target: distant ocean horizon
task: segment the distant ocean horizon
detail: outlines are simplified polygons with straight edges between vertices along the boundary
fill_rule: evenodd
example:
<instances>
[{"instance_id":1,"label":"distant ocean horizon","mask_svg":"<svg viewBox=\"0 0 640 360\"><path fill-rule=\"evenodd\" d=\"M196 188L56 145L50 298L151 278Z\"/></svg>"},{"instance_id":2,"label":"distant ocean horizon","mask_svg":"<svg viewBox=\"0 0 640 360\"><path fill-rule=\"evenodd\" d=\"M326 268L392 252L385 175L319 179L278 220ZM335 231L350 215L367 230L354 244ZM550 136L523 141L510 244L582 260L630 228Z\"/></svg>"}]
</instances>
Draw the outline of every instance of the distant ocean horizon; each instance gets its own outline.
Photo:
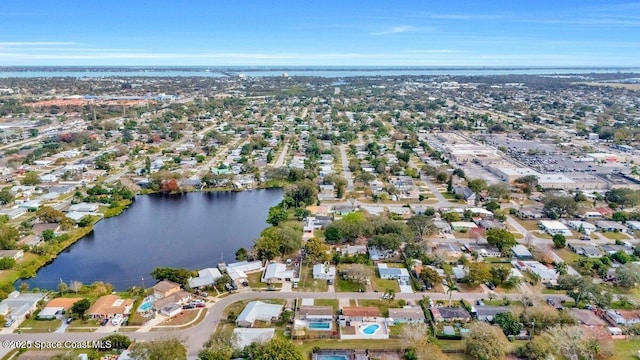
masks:
<instances>
[{"instance_id":1,"label":"distant ocean horizon","mask_svg":"<svg viewBox=\"0 0 640 360\"><path fill-rule=\"evenodd\" d=\"M129 77L133 76L148 77L269 77L290 76L326 77L328 78L390 76L480 76L503 75L582 75L594 73L640 73L640 67L609 67L533 66L208 66L65 66L0 66L0 78L38 78L61 77L87 78L108 77Z\"/></svg>"}]
</instances>

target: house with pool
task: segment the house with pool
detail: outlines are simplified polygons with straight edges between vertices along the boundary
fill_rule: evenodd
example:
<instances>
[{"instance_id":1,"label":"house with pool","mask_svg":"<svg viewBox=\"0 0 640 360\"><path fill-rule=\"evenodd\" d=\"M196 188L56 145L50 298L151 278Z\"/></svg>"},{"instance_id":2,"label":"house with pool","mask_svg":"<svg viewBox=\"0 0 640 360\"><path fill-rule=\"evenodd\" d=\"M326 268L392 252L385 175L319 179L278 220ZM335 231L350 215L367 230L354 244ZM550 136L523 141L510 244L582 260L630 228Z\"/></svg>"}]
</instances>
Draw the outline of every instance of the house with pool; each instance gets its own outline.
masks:
<instances>
[{"instance_id":1,"label":"house with pool","mask_svg":"<svg viewBox=\"0 0 640 360\"><path fill-rule=\"evenodd\" d=\"M363 307L356 307L351 306L347 307L343 307L338 318L338 322L340 326L340 339L389 339L389 331L387 327L385 319L382 315L378 307L373 306Z\"/></svg>"}]
</instances>

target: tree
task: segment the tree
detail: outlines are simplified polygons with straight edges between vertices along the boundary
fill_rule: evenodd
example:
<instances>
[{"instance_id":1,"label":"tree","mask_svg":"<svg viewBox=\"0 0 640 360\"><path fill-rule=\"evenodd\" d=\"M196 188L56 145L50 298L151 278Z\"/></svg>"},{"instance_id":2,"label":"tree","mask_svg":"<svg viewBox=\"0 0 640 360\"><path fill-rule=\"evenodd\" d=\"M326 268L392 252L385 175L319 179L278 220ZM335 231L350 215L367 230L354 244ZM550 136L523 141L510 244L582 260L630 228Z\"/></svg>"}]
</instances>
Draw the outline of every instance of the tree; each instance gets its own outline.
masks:
<instances>
[{"instance_id":1,"label":"tree","mask_svg":"<svg viewBox=\"0 0 640 360\"><path fill-rule=\"evenodd\" d=\"M78 223L78 226L83 227L87 227L92 225L93 223L93 217L89 215L85 215L87 216L83 216Z\"/></svg>"},{"instance_id":2,"label":"tree","mask_svg":"<svg viewBox=\"0 0 640 360\"><path fill-rule=\"evenodd\" d=\"M340 199L344 196L347 185L347 181L344 177L338 176L339 177L335 177L333 181L336 192L336 196L339 200Z\"/></svg>"},{"instance_id":3,"label":"tree","mask_svg":"<svg viewBox=\"0 0 640 360\"><path fill-rule=\"evenodd\" d=\"M495 228L487 230L486 235L487 242L492 245L497 247L501 251L503 255L508 255L511 248L517 244L514 235L506 229L499 229Z\"/></svg>"},{"instance_id":4,"label":"tree","mask_svg":"<svg viewBox=\"0 0 640 360\"><path fill-rule=\"evenodd\" d=\"M407 220L407 224L412 231L418 239L423 239L427 236L433 235L436 231L436 228L434 224L432 219L428 216L424 215L415 215Z\"/></svg>"},{"instance_id":5,"label":"tree","mask_svg":"<svg viewBox=\"0 0 640 360\"><path fill-rule=\"evenodd\" d=\"M509 336L510 335L519 335L523 327L522 323L515 317L513 313L509 312L500 313L495 315L494 322L499 325L502 329L505 335Z\"/></svg>"},{"instance_id":6,"label":"tree","mask_svg":"<svg viewBox=\"0 0 640 360\"><path fill-rule=\"evenodd\" d=\"M578 209L578 205L571 196L557 195L550 195L545 196L543 200L544 205L543 208L543 213L547 216L553 219L559 218L563 218L565 216L571 216L575 215Z\"/></svg>"},{"instance_id":7,"label":"tree","mask_svg":"<svg viewBox=\"0 0 640 360\"><path fill-rule=\"evenodd\" d=\"M466 353L478 360L499 360L503 359L509 346L508 340L500 329L483 322L478 322L471 326L470 330L465 342Z\"/></svg>"},{"instance_id":8,"label":"tree","mask_svg":"<svg viewBox=\"0 0 640 360\"><path fill-rule=\"evenodd\" d=\"M4 270L11 269L15 264L16 263L15 259L14 259L10 257L4 257L0 258L0 270Z\"/></svg>"},{"instance_id":9,"label":"tree","mask_svg":"<svg viewBox=\"0 0 640 360\"><path fill-rule=\"evenodd\" d=\"M310 260L309 261L314 263L319 261L322 262L326 261L327 255L327 247L319 238L314 237L306 241L304 246L305 254L306 258Z\"/></svg>"},{"instance_id":10,"label":"tree","mask_svg":"<svg viewBox=\"0 0 640 360\"><path fill-rule=\"evenodd\" d=\"M544 338L554 350L555 354L568 359L584 359L607 358L613 355L613 349L611 339L600 336L584 327L578 326L569 326L562 327L558 326L549 329L544 336Z\"/></svg>"},{"instance_id":11,"label":"tree","mask_svg":"<svg viewBox=\"0 0 640 360\"><path fill-rule=\"evenodd\" d=\"M335 226L328 226L325 230L325 238L327 242L332 243L336 243L342 240L343 237L341 232L339 228Z\"/></svg>"},{"instance_id":12,"label":"tree","mask_svg":"<svg viewBox=\"0 0 640 360\"><path fill-rule=\"evenodd\" d=\"M441 215L442 220L449 222L454 222L459 221L461 220L460 215L456 212L450 211L452 212L447 212Z\"/></svg>"},{"instance_id":13,"label":"tree","mask_svg":"<svg viewBox=\"0 0 640 360\"><path fill-rule=\"evenodd\" d=\"M559 263L555 264L555 268L556 272L560 275L567 275L568 271L568 265L564 262L557 262Z\"/></svg>"},{"instance_id":14,"label":"tree","mask_svg":"<svg viewBox=\"0 0 640 360\"><path fill-rule=\"evenodd\" d=\"M202 360L227 360L231 358L238 345L238 338L231 328L225 327L211 334L204 346L206 348L199 353L199 358Z\"/></svg>"},{"instance_id":15,"label":"tree","mask_svg":"<svg viewBox=\"0 0 640 360\"><path fill-rule=\"evenodd\" d=\"M78 301L77 301L73 304L71 308L71 312L76 315L80 318L83 318L85 313L89 308L91 305L90 301L87 299L83 299Z\"/></svg>"},{"instance_id":16,"label":"tree","mask_svg":"<svg viewBox=\"0 0 640 360\"><path fill-rule=\"evenodd\" d=\"M567 295L573 299L577 305L581 300L591 300L594 296L596 289L591 279L591 278L569 275L567 275L558 277L558 286L562 289L567 290Z\"/></svg>"},{"instance_id":17,"label":"tree","mask_svg":"<svg viewBox=\"0 0 640 360\"><path fill-rule=\"evenodd\" d=\"M507 267L503 266L495 266L490 268L491 280L491 282L497 286L501 285L510 277L511 273L511 269Z\"/></svg>"},{"instance_id":18,"label":"tree","mask_svg":"<svg viewBox=\"0 0 640 360\"><path fill-rule=\"evenodd\" d=\"M632 263L628 263L623 266L616 268L616 280L618 284L623 287L628 289L633 288L636 284L640 283L640 265Z\"/></svg>"},{"instance_id":19,"label":"tree","mask_svg":"<svg viewBox=\"0 0 640 360\"><path fill-rule=\"evenodd\" d=\"M187 351L181 340L174 338L170 338L165 340L154 340L134 343L131 348L131 357L138 360L187 360Z\"/></svg>"},{"instance_id":20,"label":"tree","mask_svg":"<svg viewBox=\"0 0 640 360\"><path fill-rule=\"evenodd\" d=\"M302 360L302 356L295 345L291 341L278 337L276 337L267 342L254 342L244 348L243 353L245 359L250 360Z\"/></svg>"},{"instance_id":21,"label":"tree","mask_svg":"<svg viewBox=\"0 0 640 360\"><path fill-rule=\"evenodd\" d=\"M554 350L552 346L542 337L535 337L530 341L525 344L520 350L521 354L526 356L530 360L547 360Z\"/></svg>"},{"instance_id":22,"label":"tree","mask_svg":"<svg viewBox=\"0 0 640 360\"><path fill-rule=\"evenodd\" d=\"M555 248L560 249L564 248L566 245L566 237L562 234L554 234L552 238L553 243Z\"/></svg>"},{"instance_id":23,"label":"tree","mask_svg":"<svg viewBox=\"0 0 640 360\"><path fill-rule=\"evenodd\" d=\"M47 229L42 232L42 237L45 242L54 239L56 235L55 236L55 232L51 229Z\"/></svg>"},{"instance_id":24,"label":"tree","mask_svg":"<svg viewBox=\"0 0 640 360\"><path fill-rule=\"evenodd\" d=\"M166 280L174 282L186 287L188 286L188 279L192 277L198 277L198 272L182 268L157 267L151 272L151 276L158 281Z\"/></svg>"},{"instance_id":25,"label":"tree","mask_svg":"<svg viewBox=\"0 0 640 360\"><path fill-rule=\"evenodd\" d=\"M11 226L4 224L0 224L0 249L12 249L15 247L16 243L20 237L18 230Z\"/></svg>"},{"instance_id":26,"label":"tree","mask_svg":"<svg viewBox=\"0 0 640 360\"><path fill-rule=\"evenodd\" d=\"M274 226L277 226L282 222L286 221L288 218L288 214L286 210L279 206L274 206L269 209L269 210L266 222Z\"/></svg>"},{"instance_id":27,"label":"tree","mask_svg":"<svg viewBox=\"0 0 640 360\"><path fill-rule=\"evenodd\" d=\"M37 172L33 171L28 171L30 172L25 173L24 177L21 181L22 186L23 185L30 186L34 186L40 184L41 182L40 178Z\"/></svg>"},{"instance_id":28,"label":"tree","mask_svg":"<svg viewBox=\"0 0 640 360\"><path fill-rule=\"evenodd\" d=\"M238 249L235 254L235 259L238 261L243 261L248 259L248 251L243 247L242 247Z\"/></svg>"},{"instance_id":29,"label":"tree","mask_svg":"<svg viewBox=\"0 0 640 360\"><path fill-rule=\"evenodd\" d=\"M403 327L400 336L406 347L404 355L404 360L446 360L447 358L439 347L428 340L428 327L424 324L408 324Z\"/></svg>"},{"instance_id":30,"label":"tree","mask_svg":"<svg viewBox=\"0 0 640 360\"><path fill-rule=\"evenodd\" d=\"M440 282L440 276L437 271L431 268L427 267L423 267L419 275L419 278L429 287L431 287Z\"/></svg>"},{"instance_id":31,"label":"tree","mask_svg":"<svg viewBox=\"0 0 640 360\"><path fill-rule=\"evenodd\" d=\"M628 206L632 207L640 204L640 192L633 190L629 188L617 188L609 190L605 194L605 200L609 202L617 204L621 208L628 207Z\"/></svg>"},{"instance_id":32,"label":"tree","mask_svg":"<svg viewBox=\"0 0 640 360\"><path fill-rule=\"evenodd\" d=\"M472 287L476 287L485 282L491 280L491 275L490 268L487 264L478 262L473 262L468 265L468 271L466 276L464 280L468 285Z\"/></svg>"},{"instance_id":33,"label":"tree","mask_svg":"<svg viewBox=\"0 0 640 360\"><path fill-rule=\"evenodd\" d=\"M10 191L6 190L8 189L4 189L0 191L0 204L3 205L7 204L13 201L14 198Z\"/></svg>"},{"instance_id":34,"label":"tree","mask_svg":"<svg viewBox=\"0 0 640 360\"><path fill-rule=\"evenodd\" d=\"M387 233L389 234L376 235L368 241L367 245L373 247L381 249L394 251L400 248L402 241L401 237L397 234L393 233Z\"/></svg>"},{"instance_id":35,"label":"tree","mask_svg":"<svg viewBox=\"0 0 640 360\"><path fill-rule=\"evenodd\" d=\"M508 184L503 183L496 183L498 184L493 184L488 186L487 189L489 196L499 200L500 199L508 199L511 193L511 191Z\"/></svg>"},{"instance_id":36,"label":"tree","mask_svg":"<svg viewBox=\"0 0 640 360\"><path fill-rule=\"evenodd\" d=\"M165 192L178 192L180 189L179 183L178 183L177 179L173 178L161 181L161 190Z\"/></svg>"},{"instance_id":37,"label":"tree","mask_svg":"<svg viewBox=\"0 0 640 360\"><path fill-rule=\"evenodd\" d=\"M373 278L374 274L373 270L369 267L365 265L361 264L351 264L349 268L345 271L348 278L357 283L361 284L365 284L367 280Z\"/></svg>"},{"instance_id":38,"label":"tree","mask_svg":"<svg viewBox=\"0 0 640 360\"><path fill-rule=\"evenodd\" d=\"M83 285L82 282L78 281L71 281L69 286L70 290L74 291L76 294L81 290Z\"/></svg>"},{"instance_id":39,"label":"tree","mask_svg":"<svg viewBox=\"0 0 640 360\"><path fill-rule=\"evenodd\" d=\"M486 180L482 179L473 179L467 181L467 185L469 189L476 193L478 193L486 189L487 189L487 185Z\"/></svg>"},{"instance_id":40,"label":"tree","mask_svg":"<svg viewBox=\"0 0 640 360\"><path fill-rule=\"evenodd\" d=\"M106 336L101 339L102 344L109 344L109 346L103 350L109 351L114 350L124 350L128 349L132 342L127 336L120 334L111 334Z\"/></svg>"},{"instance_id":41,"label":"tree","mask_svg":"<svg viewBox=\"0 0 640 360\"><path fill-rule=\"evenodd\" d=\"M64 213L53 208L48 206L42 206L36 211L36 215L40 221L47 223L60 223L67 217Z\"/></svg>"},{"instance_id":42,"label":"tree","mask_svg":"<svg viewBox=\"0 0 640 360\"><path fill-rule=\"evenodd\" d=\"M457 168L453 170L452 175L454 175L460 178L464 178L463 179L466 177L463 169L459 168Z\"/></svg>"},{"instance_id":43,"label":"tree","mask_svg":"<svg viewBox=\"0 0 640 360\"><path fill-rule=\"evenodd\" d=\"M278 239L267 237L260 237L255 240L254 245L258 258L264 260L271 260L282 254L280 253L280 245L277 240Z\"/></svg>"}]
</instances>

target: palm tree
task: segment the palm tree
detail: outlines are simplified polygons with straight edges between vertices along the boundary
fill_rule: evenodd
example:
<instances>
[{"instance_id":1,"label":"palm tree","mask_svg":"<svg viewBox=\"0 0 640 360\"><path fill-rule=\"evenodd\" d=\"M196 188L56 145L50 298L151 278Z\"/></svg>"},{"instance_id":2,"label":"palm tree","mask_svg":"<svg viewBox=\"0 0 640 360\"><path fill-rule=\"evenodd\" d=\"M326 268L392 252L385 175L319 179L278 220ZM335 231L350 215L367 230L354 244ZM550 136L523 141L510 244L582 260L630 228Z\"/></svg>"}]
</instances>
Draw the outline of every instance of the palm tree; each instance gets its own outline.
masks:
<instances>
[{"instance_id":1,"label":"palm tree","mask_svg":"<svg viewBox=\"0 0 640 360\"><path fill-rule=\"evenodd\" d=\"M449 280L447 284L447 288L448 286L446 293L449 294L449 307L453 306L452 305L452 294L454 291L458 291L459 293L459 289L454 281Z\"/></svg>"}]
</instances>

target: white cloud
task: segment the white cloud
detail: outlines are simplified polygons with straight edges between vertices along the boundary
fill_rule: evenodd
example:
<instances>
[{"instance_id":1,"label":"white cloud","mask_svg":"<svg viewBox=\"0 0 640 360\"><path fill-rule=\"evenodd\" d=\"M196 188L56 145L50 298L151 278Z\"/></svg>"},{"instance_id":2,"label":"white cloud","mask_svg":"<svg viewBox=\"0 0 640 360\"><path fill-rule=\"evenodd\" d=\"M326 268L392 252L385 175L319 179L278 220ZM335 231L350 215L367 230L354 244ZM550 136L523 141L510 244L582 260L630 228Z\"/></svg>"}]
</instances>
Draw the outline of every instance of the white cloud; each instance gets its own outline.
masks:
<instances>
[{"instance_id":1,"label":"white cloud","mask_svg":"<svg viewBox=\"0 0 640 360\"><path fill-rule=\"evenodd\" d=\"M408 33L414 33L425 32L430 29L408 25L403 25L401 26L395 26L387 28L381 31L371 32L370 35L381 36L401 34Z\"/></svg>"}]
</instances>

